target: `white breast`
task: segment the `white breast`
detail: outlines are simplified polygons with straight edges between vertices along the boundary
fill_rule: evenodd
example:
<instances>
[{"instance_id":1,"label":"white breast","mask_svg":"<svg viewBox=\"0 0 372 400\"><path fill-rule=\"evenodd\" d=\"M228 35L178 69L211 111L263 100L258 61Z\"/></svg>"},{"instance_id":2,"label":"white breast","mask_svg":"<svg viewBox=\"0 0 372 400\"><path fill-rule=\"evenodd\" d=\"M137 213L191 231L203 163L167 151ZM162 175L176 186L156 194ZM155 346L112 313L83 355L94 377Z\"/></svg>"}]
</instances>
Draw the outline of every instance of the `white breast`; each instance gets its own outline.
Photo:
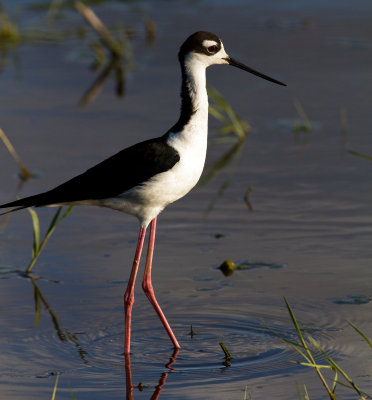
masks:
<instances>
[{"instance_id":1,"label":"white breast","mask_svg":"<svg viewBox=\"0 0 372 400\"><path fill-rule=\"evenodd\" d=\"M185 60L185 67L188 77L187 84L194 111L181 132L170 132L166 143L177 150L181 159L168 171L158 174L147 181L115 198L103 200L101 205L119 210L136 216L141 221L141 225L145 227L169 204L179 199L185 195L196 185L203 171L206 156L208 128L208 98L206 90L206 64L199 60L198 56L193 53Z\"/></svg>"}]
</instances>

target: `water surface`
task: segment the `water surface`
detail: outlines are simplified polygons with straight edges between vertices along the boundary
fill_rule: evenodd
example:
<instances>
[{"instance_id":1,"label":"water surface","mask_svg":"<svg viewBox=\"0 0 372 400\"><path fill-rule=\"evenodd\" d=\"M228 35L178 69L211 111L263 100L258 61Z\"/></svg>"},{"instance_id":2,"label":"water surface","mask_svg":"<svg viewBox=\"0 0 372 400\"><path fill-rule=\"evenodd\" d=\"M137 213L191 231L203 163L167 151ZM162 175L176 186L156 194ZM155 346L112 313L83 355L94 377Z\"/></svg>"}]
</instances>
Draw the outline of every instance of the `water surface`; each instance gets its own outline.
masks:
<instances>
[{"instance_id":1,"label":"water surface","mask_svg":"<svg viewBox=\"0 0 372 400\"><path fill-rule=\"evenodd\" d=\"M138 285L134 309L131 366L133 384L144 383L143 391L133 389L135 399L150 399L160 381L160 399L243 399L245 386L253 399L297 399L296 383L306 384L312 399L324 399L324 392L313 371L291 363L299 357L268 328L292 339L296 337L282 298L287 297L299 319L364 390L371 392L369 377L370 355L367 347L345 321L349 319L372 338L370 318L371 276L371 162L361 155L372 156L370 136L372 9L369 2L358 0L351 5L347 2L246 2L145 2L126 3L108 2L94 8L109 26L128 25L137 33L131 41L137 68L127 72L124 97L115 95L116 77L112 74L95 100L83 108L77 104L101 71L91 71L92 57L89 45L95 35L54 41L39 38L9 49L1 68L0 127L6 132L26 165L38 175L23 186L21 196L48 189L132 143L162 134L176 121L178 114L179 69L176 56L180 43L195 30L210 30L220 35L230 55L288 84L285 89L232 68L219 66L208 69L208 82L218 89L241 117L252 125L251 133L227 165L186 197L168 208L159 218L153 277L158 298L183 348L175 358L170 343ZM50 308L43 308L39 325L35 327L34 287L31 281L13 271L25 269L29 261L32 243L31 219L26 210L10 215L0 233L0 288L1 399L48 398L53 390L56 374L60 374L57 399L71 399L71 390L78 399L117 399L126 397L125 368L122 353L122 298L134 251L139 224L131 217L107 210L77 207L59 227L34 268L37 287ZM20 29L65 30L85 26L79 15L68 9L50 26L43 19L43 12L28 8L34 1L20 2ZM18 184L17 167L4 147L0 156L1 202L12 200ZM221 125L211 119L210 140L205 176L209 176L212 166L233 148L235 142L218 143L216 131ZM293 132L297 114L293 99L299 100L314 128L309 132ZM256 264L257 268L236 271L226 278L217 268L225 259ZM154 44L146 44L143 17L148 16L157 24ZM49 209L38 210L42 227L46 229L55 211ZM220 345L222 340L234 357L227 366ZM342 398L354 398L351 392L341 388ZM249 207L243 198L250 186ZM189 335L191 324L196 335Z\"/></svg>"}]
</instances>

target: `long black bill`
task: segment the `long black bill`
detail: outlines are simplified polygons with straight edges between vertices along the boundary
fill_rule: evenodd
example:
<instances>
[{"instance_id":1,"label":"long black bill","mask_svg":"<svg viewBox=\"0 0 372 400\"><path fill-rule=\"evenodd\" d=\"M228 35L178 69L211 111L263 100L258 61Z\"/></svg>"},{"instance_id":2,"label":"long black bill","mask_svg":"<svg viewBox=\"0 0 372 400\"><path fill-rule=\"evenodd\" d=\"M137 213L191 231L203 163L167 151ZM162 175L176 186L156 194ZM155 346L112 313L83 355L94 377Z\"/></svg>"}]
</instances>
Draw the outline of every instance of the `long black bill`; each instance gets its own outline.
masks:
<instances>
[{"instance_id":1,"label":"long black bill","mask_svg":"<svg viewBox=\"0 0 372 400\"><path fill-rule=\"evenodd\" d=\"M285 86L287 85L279 81L261 73L249 67L230 57L225 58L225 59L228 63L229 64L238 68L244 70L262 78L277 84Z\"/></svg>"}]
</instances>

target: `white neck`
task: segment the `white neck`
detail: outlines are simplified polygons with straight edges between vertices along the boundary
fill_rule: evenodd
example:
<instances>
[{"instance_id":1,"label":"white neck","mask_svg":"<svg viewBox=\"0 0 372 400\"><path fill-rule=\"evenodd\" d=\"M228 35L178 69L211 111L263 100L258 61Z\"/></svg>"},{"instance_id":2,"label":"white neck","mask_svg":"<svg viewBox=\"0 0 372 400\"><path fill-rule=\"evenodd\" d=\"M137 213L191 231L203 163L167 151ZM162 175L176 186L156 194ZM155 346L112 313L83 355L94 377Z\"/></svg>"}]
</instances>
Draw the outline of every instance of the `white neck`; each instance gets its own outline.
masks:
<instances>
[{"instance_id":1,"label":"white neck","mask_svg":"<svg viewBox=\"0 0 372 400\"><path fill-rule=\"evenodd\" d=\"M208 98L206 88L206 66L194 52L185 57L185 59L181 61L182 77L181 97L182 101L181 110L181 114L178 121L168 132L171 133L197 131L201 131L207 134L208 122Z\"/></svg>"},{"instance_id":2,"label":"white neck","mask_svg":"<svg viewBox=\"0 0 372 400\"><path fill-rule=\"evenodd\" d=\"M207 129L208 119L208 98L206 88L206 67L195 57L190 56L189 60L185 60L185 72L187 80L186 84L189 94L192 106L193 113L189 123L193 124L198 123L200 128Z\"/></svg>"}]
</instances>

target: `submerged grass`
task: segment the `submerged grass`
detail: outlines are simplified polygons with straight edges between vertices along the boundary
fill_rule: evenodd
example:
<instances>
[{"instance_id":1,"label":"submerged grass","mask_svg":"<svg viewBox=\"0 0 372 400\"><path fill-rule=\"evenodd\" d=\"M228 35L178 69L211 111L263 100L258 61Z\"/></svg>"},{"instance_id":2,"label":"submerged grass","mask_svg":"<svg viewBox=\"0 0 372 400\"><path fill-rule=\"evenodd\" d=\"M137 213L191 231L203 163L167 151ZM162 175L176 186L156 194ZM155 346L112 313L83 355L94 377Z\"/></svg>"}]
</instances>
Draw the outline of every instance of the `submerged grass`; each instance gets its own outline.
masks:
<instances>
[{"instance_id":1,"label":"submerged grass","mask_svg":"<svg viewBox=\"0 0 372 400\"><path fill-rule=\"evenodd\" d=\"M223 363L222 363L225 367L229 367L231 364L231 359L233 358L230 353L229 351L223 342L220 342L219 344L224 354L225 358Z\"/></svg>"},{"instance_id":2,"label":"submerged grass","mask_svg":"<svg viewBox=\"0 0 372 400\"><path fill-rule=\"evenodd\" d=\"M220 342L219 344L224 353L226 360L231 360L232 358L232 357L226 346L223 342Z\"/></svg>"},{"instance_id":3,"label":"submerged grass","mask_svg":"<svg viewBox=\"0 0 372 400\"><path fill-rule=\"evenodd\" d=\"M294 100L294 105L296 110L299 117L299 120L295 120L293 127L293 131L296 132L303 131L307 132L311 132L313 128L311 123L302 105L299 100L296 97Z\"/></svg>"},{"instance_id":4,"label":"submerged grass","mask_svg":"<svg viewBox=\"0 0 372 400\"><path fill-rule=\"evenodd\" d=\"M349 126L348 121L346 109L345 107L341 107L340 110L340 119L341 131L342 145L345 150L346 151L351 155L368 161L372 161L372 156L369 155L364 153L358 152L353 150L349 150L346 148L347 142L347 135L349 130Z\"/></svg>"}]
</instances>

